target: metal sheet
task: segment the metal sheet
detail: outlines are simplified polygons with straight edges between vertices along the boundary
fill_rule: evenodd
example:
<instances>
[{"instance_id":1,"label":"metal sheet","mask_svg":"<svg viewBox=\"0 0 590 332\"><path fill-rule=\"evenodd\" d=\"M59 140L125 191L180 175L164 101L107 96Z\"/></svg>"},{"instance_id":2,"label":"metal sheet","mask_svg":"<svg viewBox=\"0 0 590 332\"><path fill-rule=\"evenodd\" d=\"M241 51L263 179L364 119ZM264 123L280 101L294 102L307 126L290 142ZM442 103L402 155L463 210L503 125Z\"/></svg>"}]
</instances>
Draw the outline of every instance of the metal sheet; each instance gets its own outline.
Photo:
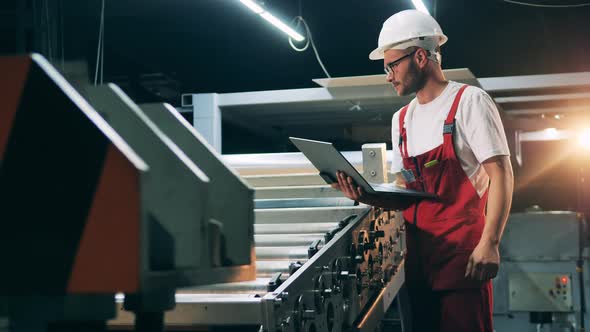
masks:
<instances>
[{"instance_id":1,"label":"metal sheet","mask_svg":"<svg viewBox=\"0 0 590 332\"><path fill-rule=\"evenodd\" d=\"M337 222L353 214L359 214L368 208L364 206L329 207L310 207L300 208L260 209L255 210L255 224L298 223L324 223Z\"/></svg>"},{"instance_id":2,"label":"metal sheet","mask_svg":"<svg viewBox=\"0 0 590 332\"><path fill-rule=\"evenodd\" d=\"M253 281L249 281L230 283L221 283L181 289L177 295L184 294L216 294L221 296L223 294L247 294L251 296L255 294L265 294L266 292L268 283L271 278L258 278Z\"/></svg>"},{"instance_id":3,"label":"metal sheet","mask_svg":"<svg viewBox=\"0 0 590 332\"><path fill-rule=\"evenodd\" d=\"M255 243L256 247L261 246L261 247L280 246L307 246L311 244L315 240L324 238L324 233L318 233L316 234L291 234L287 235L271 234L255 234Z\"/></svg>"},{"instance_id":4,"label":"metal sheet","mask_svg":"<svg viewBox=\"0 0 590 332\"><path fill-rule=\"evenodd\" d=\"M324 233L337 226L338 226L338 222L333 222L331 223L291 223L269 224L256 224L254 228L255 230L255 234L293 234L320 233Z\"/></svg>"},{"instance_id":5,"label":"metal sheet","mask_svg":"<svg viewBox=\"0 0 590 332\"><path fill-rule=\"evenodd\" d=\"M256 325L262 323L261 300L262 299L242 296L220 297L214 297L210 296L202 298L198 297L194 297L189 301L182 301L177 295L177 304L175 310L165 312L165 323L168 328L181 327L189 327L220 324L225 325ZM118 315L115 319L108 321L108 325L120 328L133 326L135 317L133 313L123 310L119 302L117 310Z\"/></svg>"},{"instance_id":6,"label":"metal sheet","mask_svg":"<svg viewBox=\"0 0 590 332\"><path fill-rule=\"evenodd\" d=\"M317 170L302 153L297 152L295 153L276 153L254 154L244 154L222 155L223 160L237 170L240 174L244 175L265 174L263 175L276 174L316 173ZM362 171L362 155L361 151L347 151L342 153L351 164Z\"/></svg>"},{"instance_id":7,"label":"metal sheet","mask_svg":"<svg viewBox=\"0 0 590 332\"><path fill-rule=\"evenodd\" d=\"M298 198L303 197L312 198L335 197L344 197L341 191L335 189L328 185L319 185L315 186L296 186L274 187L257 188L255 192L255 199L260 199L292 198Z\"/></svg>"},{"instance_id":8,"label":"metal sheet","mask_svg":"<svg viewBox=\"0 0 590 332\"><path fill-rule=\"evenodd\" d=\"M256 256L257 260L306 260L308 256L307 246L303 247L256 247Z\"/></svg>"},{"instance_id":9,"label":"metal sheet","mask_svg":"<svg viewBox=\"0 0 590 332\"><path fill-rule=\"evenodd\" d=\"M304 174L291 174L285 175L281 174L275 175L258 175L244 176L244 180L250 185L256 187L266 187L289 186L316 185L322 185L326 182L316 173Z\"/></svg>"},{"instance_id":10,"label":"metal sheet","mask_svg":"<svg viewBox=\"0 0 590 332\"><path fill-rule=\"evenodd\" d=\"M535 261L544 260L549 261L570 260L574 260L578 258L579 236L579 226L580 220L575 212L563 211L516 213L510 215L503 237L500 247L500 252L503 260L512 261ZM531 245L530 241L525 239L542 239L542 245ZM588 257L587 250L584 255Z\"/></svg>"},{"instance_id":11,"label":"metal sheet","mask_svg":"<svg viewBox=\"0 0 590 332\"><path fill-rule=\"evenodd\" d=\"M329 198L294 198L272 199L257 199L255 202L255 209L286 208L313 207L349 207L356 206L355 202L345 197L333 197ZM360 207L369 208L365 204L359 204Z\"/></svg>"}]
</instances>

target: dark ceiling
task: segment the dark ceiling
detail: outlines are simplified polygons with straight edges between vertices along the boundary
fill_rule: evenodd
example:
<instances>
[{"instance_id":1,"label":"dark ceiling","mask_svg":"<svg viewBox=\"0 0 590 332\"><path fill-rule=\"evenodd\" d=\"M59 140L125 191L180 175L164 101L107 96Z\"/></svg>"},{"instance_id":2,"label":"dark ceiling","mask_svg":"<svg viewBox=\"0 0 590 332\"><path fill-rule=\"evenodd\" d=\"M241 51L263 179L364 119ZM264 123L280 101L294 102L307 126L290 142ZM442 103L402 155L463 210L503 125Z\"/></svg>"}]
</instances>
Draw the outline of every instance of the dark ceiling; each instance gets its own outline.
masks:
<instances>
[{"instance_id":1,"label":"dark ceiling","mask_svg":"<svg viewBox=\"0 0 590 332\"><path fill-rule=\"evenodd\" d=\"M118 82L137 102L165 100L177 105L181 102L178 93L226 92L313 87L312 78L325 77L311 50L299 54L291 49L285 36L246 8L237 0L173 0L107 1L105 25L105 80ZM521 6L498 0L437 0L435 15L450 40L443 48L443 68L468 67L478 77L585 71L590 71L590 44L587 37L590 32L590 7L566 8L538 8ZM348 76L381 73L382 64L368 60L368 53L374 48L382 22L393 13L413 7L410 0L314 0L301 0L302 13L310 27L321 57L332 76ZM96 53L101 0L83 1L62 0L64 9L64 51L66 60L84 58L93 69ZM299 13L299 0L265 0L266 9L288 22ZM574 4L583 1L552 0L554 4ZM433 9L432 1L425 0L426 7ZM527 0L536 3L549 3L549 1ZM138 86L151 90L151 94L141 90Z\"/></svg>"}]
</instances>

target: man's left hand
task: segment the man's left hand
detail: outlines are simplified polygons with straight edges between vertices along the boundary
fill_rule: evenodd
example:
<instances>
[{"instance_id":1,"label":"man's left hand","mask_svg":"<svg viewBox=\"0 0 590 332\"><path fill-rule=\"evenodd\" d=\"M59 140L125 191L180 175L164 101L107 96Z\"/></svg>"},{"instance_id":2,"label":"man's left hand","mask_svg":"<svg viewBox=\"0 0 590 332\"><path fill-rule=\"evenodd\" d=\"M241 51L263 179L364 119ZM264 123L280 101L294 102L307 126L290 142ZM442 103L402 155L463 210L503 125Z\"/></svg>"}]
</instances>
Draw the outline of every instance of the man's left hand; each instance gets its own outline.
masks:
<instances>
[{"instance_id":1,"label":"man's left hand","mask_svg":"<svg viewBox=\"0 0 590 332\"><path fill-rule=\"evenodd\" d=\"M492 279L497 275L499 268L500 258L498 245L487 241L480 241L469 258L466 271L465 276L476 280L485 281Z\"/></svg>"},{"instance_id":2,"label":"man's left hand","mask_svg":"<svg viewBox=\"0 0 590 332\"><path fill-rule=\"evenodd\" d=\"M343 172L338 170L337 174L337 178L338 182L332 184L332 187L342 191L344 195L350 199L355 201L364 203L368 203L368 197L361 187L356 185L353 179Z\"/></svg>"}]
</instances>

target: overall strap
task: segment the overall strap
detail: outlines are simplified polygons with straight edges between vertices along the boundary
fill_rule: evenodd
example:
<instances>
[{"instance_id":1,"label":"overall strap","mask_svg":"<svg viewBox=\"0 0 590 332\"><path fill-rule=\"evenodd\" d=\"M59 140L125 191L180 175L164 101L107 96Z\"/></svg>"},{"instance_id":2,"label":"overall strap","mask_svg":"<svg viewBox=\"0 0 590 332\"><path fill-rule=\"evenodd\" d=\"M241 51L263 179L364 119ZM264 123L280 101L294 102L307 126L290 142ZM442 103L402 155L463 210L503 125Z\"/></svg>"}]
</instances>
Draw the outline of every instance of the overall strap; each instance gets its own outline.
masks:
<instances>
[{"instance_id":1,"label":"overall strap","mask_svg":"<svg viewBox=\"0 0 590 332\"><path fill-rule=\"evenodd\" d=\"M404 126L404 122L405 118L409 105L409 104L402 108L399 119L399 141L398 146L400 150L402 158L408 158L407 147L407 136L406 129Z\"/></svg>"},{"instance_id":2,"label":"overall strap","mask_svg":"<svg viewBox=\"0 0 590 332\"><path fill-rule=\"evenodd\" d=\"M451 137L454 131L455 127L455 118L458 108L459 103L462 95L464 91L468 86L469 85L463 85L459 90L456 95L452 105L449 113L444 123L443 131L443 135L451 134Z\"/></svg>"},{"instance_id":3,"label":"overall strap","mask_svg":"<svg viewBox=\"0 0 590 332\"><path fill-rule=\"evenodd\" d=\"M443 129L443 154L448 158L457 158L453 141L453 136L455 129L455 118L458 108L459 103L462 95L464 91L469 85L463 85L459 90L456 95L446 120L445 121Z\"/></svg>"}]
</instances>

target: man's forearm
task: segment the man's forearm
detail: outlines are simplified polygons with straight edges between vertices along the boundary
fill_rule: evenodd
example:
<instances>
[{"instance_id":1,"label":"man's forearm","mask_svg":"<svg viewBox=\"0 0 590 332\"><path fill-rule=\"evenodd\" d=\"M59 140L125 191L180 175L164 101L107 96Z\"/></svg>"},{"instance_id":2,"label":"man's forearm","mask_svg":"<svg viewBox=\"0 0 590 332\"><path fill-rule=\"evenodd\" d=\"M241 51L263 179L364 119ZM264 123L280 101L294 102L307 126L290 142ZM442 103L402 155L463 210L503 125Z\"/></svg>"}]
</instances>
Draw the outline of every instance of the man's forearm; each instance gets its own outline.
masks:
<instances>
[{"instance_id":1,"label":"man's forearm","mask_svg":"<svg viewBox=\"0 0 590 332\"><path fill-rule=\"evenodd\" d=\"M492 161L493 165L484 165L490 177L490 184L486 217L486 221L481 240L495 245L499 245L508 217L512 201L513 185L513 174L509 159L505 156L506 160Z\"/></svg>"}]
</instances>

